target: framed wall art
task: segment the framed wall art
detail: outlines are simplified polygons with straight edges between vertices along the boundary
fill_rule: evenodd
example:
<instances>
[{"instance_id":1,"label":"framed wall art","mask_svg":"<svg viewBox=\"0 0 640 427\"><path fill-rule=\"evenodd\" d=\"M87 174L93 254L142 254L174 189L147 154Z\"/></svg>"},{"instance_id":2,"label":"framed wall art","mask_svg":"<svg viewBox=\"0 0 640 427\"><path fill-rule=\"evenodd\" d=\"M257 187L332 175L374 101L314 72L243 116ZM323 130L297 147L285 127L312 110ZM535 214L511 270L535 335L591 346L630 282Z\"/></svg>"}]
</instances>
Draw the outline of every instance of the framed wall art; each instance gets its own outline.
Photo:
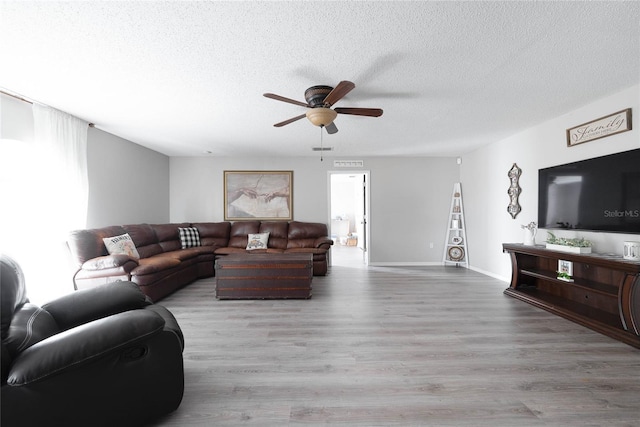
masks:
<instances>
[{"instance_id":1,"label":"framed wall art","mask_svg":"<svg viewBox=\"0 0 640 427\"><path fill-rule=\"evenodd\" d=\"M248 220L293 220L293 171L224 171L224 219L229 221Z\"/></svg>"},{"instance_id":2,"label":"framed wall art","mask_svg":"<svg viewBox=\"0 0 640 427\"><path fill-rule=\"evenodd\" d=\"M566 130L567 146L572 146L586 142L606 137L631 130L632 126L631 122L632 114L631 108L629 108L574 127Z\"/></svg>"}]
</instances>

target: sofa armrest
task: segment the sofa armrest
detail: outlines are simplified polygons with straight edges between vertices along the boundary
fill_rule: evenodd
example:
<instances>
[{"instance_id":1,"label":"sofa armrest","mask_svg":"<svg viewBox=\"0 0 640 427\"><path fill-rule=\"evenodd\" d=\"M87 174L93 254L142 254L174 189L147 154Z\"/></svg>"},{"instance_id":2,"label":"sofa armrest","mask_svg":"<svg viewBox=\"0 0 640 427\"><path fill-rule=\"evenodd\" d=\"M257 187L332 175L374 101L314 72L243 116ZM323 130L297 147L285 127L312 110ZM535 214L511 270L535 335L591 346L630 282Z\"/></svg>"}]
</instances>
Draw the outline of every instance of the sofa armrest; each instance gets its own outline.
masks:
<instances>
[{"instance_id":1,"label":"sofa armrest","mask_svg":"<svg viewBox=\"0 0 640 427\"><path fill-rule=\"evenodd\" d=\"M93 271L97 271L118 268L123 267L125 272L129 272L139 265L138 260L129 256L121 254L114 255L102 256L90 259L83 263L81 267L82 270Z\"/></svg>"},{"instance_id":2,"label":"sofa armrest","mask_svg":"<svg viewBox=\"0 0 640 427\"><path fill-rule=\"evenodd\" d=\"M54 319L61 330L66 330L91 321L127 311L145 307L150 304L145 295L140 290L137 284L132 282L120 281L106 284L87 289L79 290L56 299L42 306Z\"/></svg>"},{"instance_id":3,"label":"sofa armrest","mask_svg":"<svg viewBox=\"0 0 640 427\"><path fill-rule=\"evenodd\" d=\"M103 318L74 328L48 338L32 346L23 352L14 360L9 373L7 384L11 386L22 386L54 376L92 363L115 352L120 352L126 348L125 353L133 358L140 352L146 351L143 345L150 337L163 332L165 323L162 317L152 311L144 310L134 310Z\"/></svg>"},{"instance_id":4,"label":"sofa armrest","mask_svg":"<svg viewBox=\"0 0 640 427\"><path fill-rule=\"evenodd\" d=\"M329 250L332 244L333 245L334 243L332 239L331 239L327 236L322 236L324 237L320 237L315 240L314 247L317 248Z\"/></svg>"}]
</instances>

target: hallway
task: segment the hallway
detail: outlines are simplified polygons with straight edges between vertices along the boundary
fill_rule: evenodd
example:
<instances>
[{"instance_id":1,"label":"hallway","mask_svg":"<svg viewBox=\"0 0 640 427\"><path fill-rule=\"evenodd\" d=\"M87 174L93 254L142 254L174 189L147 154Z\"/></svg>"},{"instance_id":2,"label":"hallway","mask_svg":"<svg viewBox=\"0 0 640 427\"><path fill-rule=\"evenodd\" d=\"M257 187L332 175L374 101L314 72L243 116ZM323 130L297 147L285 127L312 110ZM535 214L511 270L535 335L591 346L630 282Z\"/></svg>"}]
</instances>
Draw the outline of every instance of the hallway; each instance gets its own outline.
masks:
<instances>
[{"instance_id":1,"label":"hallway","mask_svg":"<svg viewBox=\"0 0 640 427\"><path fill-rule=\"evenodd\" d=\"M356 246L348 246L335 243L331 248L330 253L331 261L331 265L344 267L359 268L366 268L366 265L364 261L364 254L362 250Z\"/></svg>"}]
</instances>

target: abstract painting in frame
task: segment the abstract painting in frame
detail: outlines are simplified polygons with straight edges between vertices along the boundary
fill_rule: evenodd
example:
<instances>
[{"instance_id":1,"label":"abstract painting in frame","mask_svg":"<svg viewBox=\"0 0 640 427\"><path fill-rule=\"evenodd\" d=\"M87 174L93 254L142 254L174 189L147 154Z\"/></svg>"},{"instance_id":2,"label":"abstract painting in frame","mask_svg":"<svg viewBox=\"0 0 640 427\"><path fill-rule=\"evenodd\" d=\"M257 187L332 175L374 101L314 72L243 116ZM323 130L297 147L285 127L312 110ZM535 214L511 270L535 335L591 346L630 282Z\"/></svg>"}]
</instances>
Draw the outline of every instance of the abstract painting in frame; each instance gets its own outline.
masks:
<instances>
[{"instance_id":1,"label":"abstract painting in frame","mask_svg":"<svg viewBox=\"0 0 640 427\"><path fill-rule=\"evenodd\" d=\"M224 219L228 221L253 220L293 220L293 171L224 171Z\"/></svg>"}]
</instances>

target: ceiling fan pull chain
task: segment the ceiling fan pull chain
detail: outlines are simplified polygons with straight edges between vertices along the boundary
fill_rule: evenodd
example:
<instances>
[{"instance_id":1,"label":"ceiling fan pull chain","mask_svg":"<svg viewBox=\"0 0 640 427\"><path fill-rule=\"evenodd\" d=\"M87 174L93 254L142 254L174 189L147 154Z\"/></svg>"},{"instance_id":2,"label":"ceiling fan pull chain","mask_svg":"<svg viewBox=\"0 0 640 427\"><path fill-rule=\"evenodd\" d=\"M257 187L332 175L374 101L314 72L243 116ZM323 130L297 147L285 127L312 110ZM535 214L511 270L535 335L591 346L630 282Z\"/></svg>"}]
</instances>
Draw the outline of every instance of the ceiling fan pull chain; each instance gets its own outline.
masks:
<instances>
[{"instance_id":1,"label":"ceiling fan pull chain","mask_svg":"<svg viewBox=\"0 0 640 427\"><path fill-rule=\"evenodd\" d=\"M322 125L318 127L320 128L321 141L321 147L320 145L321 151L320 149L321 155L321 163L323 160L323 131L322 133L324 125L323 127Z\"/></svg>"}]
</instances>

